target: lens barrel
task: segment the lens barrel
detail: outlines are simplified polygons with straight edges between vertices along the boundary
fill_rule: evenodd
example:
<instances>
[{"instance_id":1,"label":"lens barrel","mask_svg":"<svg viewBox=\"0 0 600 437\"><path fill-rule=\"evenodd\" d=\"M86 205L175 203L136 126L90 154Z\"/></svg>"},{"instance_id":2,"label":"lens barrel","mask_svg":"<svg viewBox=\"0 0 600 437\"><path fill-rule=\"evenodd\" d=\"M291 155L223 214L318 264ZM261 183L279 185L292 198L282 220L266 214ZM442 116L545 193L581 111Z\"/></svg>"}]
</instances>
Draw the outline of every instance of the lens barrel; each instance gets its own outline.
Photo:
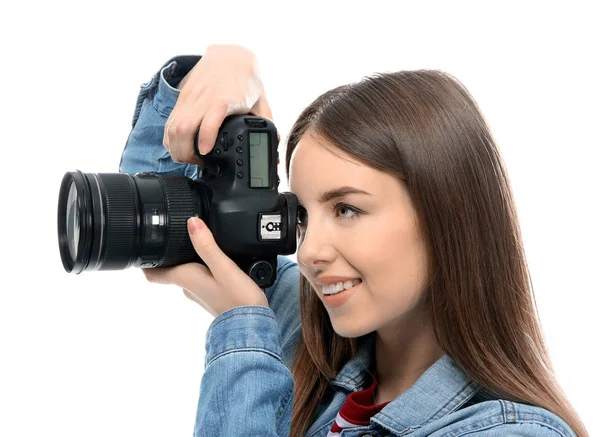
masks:
<instances>
[{"instance_id":1,"label":"lens barrel","mask_svg":"<svg viewBox=\"0 0 600 437\"><path fill-rule=\"evenodd\" d=\"M196 188L195 182L185 176L163 175L144 173L132 175L121 173L111 173L99 174L77 171L64 174L59 193L58 224L59 249L64 268L67 272L80 273L87 270L119 270L131 267L165 267L192 261L200 261L191 243L187 229L187 219L193 215L204 219L203 213L209 210L206 195Z\"/></svg>"}]
</instances>

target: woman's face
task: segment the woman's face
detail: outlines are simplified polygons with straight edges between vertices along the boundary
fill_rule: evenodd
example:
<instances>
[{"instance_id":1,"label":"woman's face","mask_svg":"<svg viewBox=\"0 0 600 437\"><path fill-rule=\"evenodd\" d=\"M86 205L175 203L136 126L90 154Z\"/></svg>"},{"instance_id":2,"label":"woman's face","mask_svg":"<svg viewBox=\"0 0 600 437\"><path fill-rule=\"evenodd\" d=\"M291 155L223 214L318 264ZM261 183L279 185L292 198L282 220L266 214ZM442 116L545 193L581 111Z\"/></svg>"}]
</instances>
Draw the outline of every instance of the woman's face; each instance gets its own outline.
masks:
<instances>
[{"instance_id":1,"label":"woman's face","mask_svg":"<svg viewBox=\"0 0 600 437\"><path fill-rule=\"evenodd\" d=\"M306 134L299 142L291 158L290 171L290 189L299 198L298 261L301 272L310 282L329 314L333 328L340 336L353 338L384 329L399 328L421 310L419 305L426 271L426 254L416 226L414 212L406 188L394 177L361 164L338 150L333 153L312 135ZM322 283L361 279L360 284L334 297L332 302L323 294ZM331 197L341 189L363 191L369 194L354 193ZM356 281L344 284L351 287Z\"/></svg>"}]
</instances>

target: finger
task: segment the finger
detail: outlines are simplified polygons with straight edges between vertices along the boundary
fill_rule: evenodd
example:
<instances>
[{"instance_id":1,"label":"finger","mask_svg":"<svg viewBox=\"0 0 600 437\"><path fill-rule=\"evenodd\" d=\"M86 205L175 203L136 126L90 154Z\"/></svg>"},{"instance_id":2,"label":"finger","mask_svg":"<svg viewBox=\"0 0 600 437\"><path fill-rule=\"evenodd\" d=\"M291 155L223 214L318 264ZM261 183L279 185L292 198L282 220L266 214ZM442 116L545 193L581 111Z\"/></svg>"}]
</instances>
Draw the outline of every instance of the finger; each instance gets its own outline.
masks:
<instances>
[{"instance_id":1,"label":"finger","mask_svg":"<svg viewBox=\"0 0 600 437\"><path fill-rule=\"evenodd\" d=\"M203 155L209 153L213 148L217 138L218 132L227 114L227 106L221 104L217 104L210 107L204 116L201 122L198 137L198 146L199 152Z\"/></svg>"},{"instance_id":2,"label":"finger","mask_svg":"<svg viewBox=\"0 0 600 437\"><path fill-rule=\"evenodd\" d=\"M203 160L197 155L194 145L194 140L199 130L199 127L204 121L208 106L206 102L202 101L198 101L185 109L185 114L181 116L176 130L177 142L177 155L180 162L184 162L196 164L202 164Z\"/></svg>"},{"instance_id":3,"label":"finger","mask_svg":"<svg viewBox=\"0 0 600 437\"><path fill-rule=\"evenodd\" d=\"M190 239L196 251L208 268L217 282L229 281L231 273L233 269L240 269L228 256L224 254L217 244L212 233L201 219L192 216L188 221L188 231L190 235Z\"/></svg>"},{"instance_id":4,"label":"finger","mask_svg":"<svg viewBox=\"0 0 600 437\"><path fill-rule=\"evenodd\" d=\"M186 271L190 268L184 268L182 264L174 267L152 268L148 268L142 269L147 280L152 283L159 284L167 285L171 284L174 285L178 285L182 281L178 279L182 276L191 273Z\"/></svg>"},{"instance_id":5,"label":"finger","mask_svg":"<svg viewBox=\"0 0 600 437\"><path fill-rule=\"evenodd\" d=\"M185 107L190 92L187 92L179 88L180 90L177 100L174 107L171 112L165 124L165 128L163 136L163 144L168 151L170 148L169 141L168 128L173 121L177 119L177 115L181 107ZM187 81L187 75L181 82Z\"/></svg>"},{"instance_id":6,"label":"finger","mask_svg":"<svg viewBox=\"0 0 600 437\"><path fill-rule=\"evenodd\" d=\"M182 135L186 135L183 133L188 129L188 125L182 123L181 119L176 119L169 127L169 149L171 156L172 160L177 163L186 163L190 158L189 154L185 152L185 148L182 142Z\"/></svg>"},{"instance_id":7,"label":"finger","mask_svg":"<svg viewBox=\"0 0 600 437\"><path fill-rule=\"evenodd\" d=\"M168 281L168 271L167 273L168 268L143 268L142 271L149 282L159 284L171 284Z\"/></svg>"},{"instance_id":8,"label":"finger","mask_svg":"<svg viewBox=\"0 0 600 437\"><path fill-rule=\"evenodd\" d=\"M142 269L148 281L153 283L166 285L169 284L176 285L182 288L192 289L197 288L200 284L203 289L215 289L215 281L211 272L206 266L198 263L187 263L171 267L157 268L150 268Z\"/></svg>"},{"instance_id":9,"label":"finger","mask_svg":"<svg viewBox=\"0 0 600 437\"><path fill-rule=\"evenodd\" d=\"M164 147L168 150L170 150L168 132L170 124L173 122L174 118L174 113L172 112L165 124L163 134L163 139L162 143Z\"/></svg>"},{"instance_id":10,"label":"finger","mask_svg":"<svg viewBox=\"0 0 600 437\"><path fill-rule=\"evenodd\" d=\"M169 124L167 130L169 150L172 160L177 163L185 163L189 155L186 155L182 141L182 137L190 128L189 122L183 122L179 114L184 114L188 110L184 109L177 114L172 115L172 120Z\"/></svg>"},{"instance_id":11,"label":"finger","mask_svg":"<svg viewBox=\"0 0 600 437\"><path fill-rule=\"evenodd\" d=\"M207 266L194 262L176 266L172 268L171 277L172 283L182 288L185 288L191 290L201 289L207 296L211 294L218 293L218 286L214 278L212 273Z\"/></svg>"},{"instance_id":12,"label":"finger","mask_svg":"<svg viewBox=\"0 0 600 437\"><path fill-rule=\"evenodd\" d=\"M170 121L168 123L165 127L165 134L167 138L168 149L171 155L171 158L176 162L178 152L177 141L177 132L176 132L178 120L176 114L172 113L170 117Z\"/></svg>"}]
</instances>

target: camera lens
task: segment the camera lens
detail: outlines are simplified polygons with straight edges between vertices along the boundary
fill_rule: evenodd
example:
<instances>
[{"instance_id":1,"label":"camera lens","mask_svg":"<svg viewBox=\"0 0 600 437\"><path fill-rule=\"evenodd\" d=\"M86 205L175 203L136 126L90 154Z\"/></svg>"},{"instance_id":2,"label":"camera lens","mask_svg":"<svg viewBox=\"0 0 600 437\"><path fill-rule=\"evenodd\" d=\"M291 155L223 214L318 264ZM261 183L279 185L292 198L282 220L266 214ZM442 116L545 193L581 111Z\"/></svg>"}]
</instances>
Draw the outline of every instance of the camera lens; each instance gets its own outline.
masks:
<instances>
[{"instance_id":1,"label":"camera lens","mask_svg":"<svg viewBox=\"0 0 600 437\"><path fill-rule=\"evenodd\" d=\"M209 211L206 196L191 179L183 176L144 174L132 175L120 173L99 174L76 171L66 173L63 178L59 194L58 217L58 233L60 254L66 272L80 273L87 270L118 270L130 267L163 267L199 260L189 238L187 230L187 219L192 216L203 218L203 213Z\"/></svg>"},{"instance_id":2,"label":"camera lens","mask_svg":"<svg viewBox=\"0 0 600 437\"><path fill-rule=\"evenodd\" d=\"M71 182L69 190L66 209L67 209L66 225L69 254L73 263L77 256L77 252L79 241L80 228L79 227L79 214L77 213L78 207L77 190L75 184Z\"/></svg>"}]
</instances>

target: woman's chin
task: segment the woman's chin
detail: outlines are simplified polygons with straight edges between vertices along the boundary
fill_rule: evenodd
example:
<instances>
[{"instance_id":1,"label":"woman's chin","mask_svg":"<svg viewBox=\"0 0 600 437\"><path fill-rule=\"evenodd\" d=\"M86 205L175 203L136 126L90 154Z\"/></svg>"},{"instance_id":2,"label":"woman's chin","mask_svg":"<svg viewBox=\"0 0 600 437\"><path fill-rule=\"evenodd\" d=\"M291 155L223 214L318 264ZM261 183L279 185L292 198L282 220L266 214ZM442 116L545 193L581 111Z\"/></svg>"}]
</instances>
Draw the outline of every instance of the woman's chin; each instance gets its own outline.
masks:
<instances>
[{"instance_id":1,"label":"woman's chin","mask_svg":"<svg viewBox=\"0 0 600 437\"><path fill-rule=\"evenodd\" d=\"M356 323L356 320L343 320L345 321L331 319L333 330L340 336L346 338L357 338L365 335L373 331L368 329L363 326Z\"/></svg>"}]
</instances>

